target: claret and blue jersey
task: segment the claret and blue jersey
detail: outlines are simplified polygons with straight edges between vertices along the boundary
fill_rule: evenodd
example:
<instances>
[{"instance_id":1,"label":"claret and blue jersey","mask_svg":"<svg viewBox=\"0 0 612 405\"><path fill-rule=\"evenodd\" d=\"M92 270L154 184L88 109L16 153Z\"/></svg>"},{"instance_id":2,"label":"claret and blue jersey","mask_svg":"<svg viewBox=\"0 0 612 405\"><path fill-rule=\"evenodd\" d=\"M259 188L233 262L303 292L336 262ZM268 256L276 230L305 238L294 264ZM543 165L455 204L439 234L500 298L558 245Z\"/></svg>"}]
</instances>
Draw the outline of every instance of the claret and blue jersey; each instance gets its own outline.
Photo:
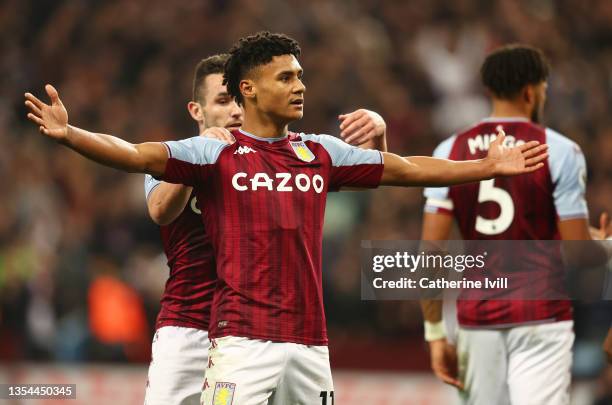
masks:
<instances>
[{"instance_id":1,"label":"claret and blue jersey","mask_svg":"<svg viewBox=\"0 0 612 405\"><path fill-rule=\"evenodd\" d=\"M544 167L530 174L482 181L478 183L451 187L429 188L425 190L426 201L425 212L445 213L453 216L464 239L471 240L559 240L558 221L577 218L589 218L585 199L586 177L586 165L584 157L577 144L553 130L539 126L526 119L518 118L489 118L442 142L434 152L434 156L454 160L463 160L484 158L495 135L497 126L501 125L506 133L507 147L533 140L549 145L549 157ZM502 327L537 321L556 321L572 319L570 301L533 300L529 301L513 301L475 300L458 301L458 320L464 327L493 326ZM560 285L563 281L562 263L560 257L542 255L535 250L516 255L534 272L528 277L544 285ZM488 262L492 263L503 258L489 257Z\"/></svg>"},{"instance_id":2,"label":"claret and blue jersey","mask_svg":"<svg viewBox=\"0 0 612 405\"><path fill-rule=\"evenodd\" d=\"M242 130L233 132L236 142L232 145L199 136L180 141L167 142L169 157L163 180L193 186L201 210L204 227L210 236L216 262L218 280L211 315L210 336L214 338L228 335L313 345L327 344L321 281L321 252L323 223L327 193L345 187L377 187L384 171L381 152L353 147L332 136L290 133L282 138L259 138Z\"/></svg>"}]
</instances>

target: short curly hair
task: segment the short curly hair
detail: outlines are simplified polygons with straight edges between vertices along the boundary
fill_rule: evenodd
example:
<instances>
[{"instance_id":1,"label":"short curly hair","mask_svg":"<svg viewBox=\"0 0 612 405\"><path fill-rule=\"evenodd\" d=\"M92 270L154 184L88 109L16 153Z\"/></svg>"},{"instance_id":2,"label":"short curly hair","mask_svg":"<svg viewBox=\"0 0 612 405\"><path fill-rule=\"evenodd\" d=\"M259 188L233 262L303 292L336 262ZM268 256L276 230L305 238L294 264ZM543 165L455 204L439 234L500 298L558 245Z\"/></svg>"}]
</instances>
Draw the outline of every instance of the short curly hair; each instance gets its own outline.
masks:
<instances>
[{"instance_id":1,"label":"short curly hair","mask_svg":"<svg viewBox=\"0 0 612 405\"><path fill-rule=\"evenodd\" d=\"M250 36L241 38L237 43L233 45L229 52L230 56L225 65L224 79L223 84L227 85L228 93L233 97L239 105L242 105L244 100L240 91L239 85L241 80L254 68L269 63L275 56L290 55L299 56L301 52L298 42L284 34L262 31Z\"/></svg>"},{"instance_id":2,"label":"short curly hair","mask_svg":"<svg viewBox=\"0 0 612 405\"><path fill-rule=\"evenodd\" d=\"M487 56L480 70L483 85L496 97L503 99L510 99L514 97L528 84L537 84L547 80L550 70L550 66L548 61L541 50L527 45L519 44L510 44L497 49Z\"/></svg>"}]
</instances>

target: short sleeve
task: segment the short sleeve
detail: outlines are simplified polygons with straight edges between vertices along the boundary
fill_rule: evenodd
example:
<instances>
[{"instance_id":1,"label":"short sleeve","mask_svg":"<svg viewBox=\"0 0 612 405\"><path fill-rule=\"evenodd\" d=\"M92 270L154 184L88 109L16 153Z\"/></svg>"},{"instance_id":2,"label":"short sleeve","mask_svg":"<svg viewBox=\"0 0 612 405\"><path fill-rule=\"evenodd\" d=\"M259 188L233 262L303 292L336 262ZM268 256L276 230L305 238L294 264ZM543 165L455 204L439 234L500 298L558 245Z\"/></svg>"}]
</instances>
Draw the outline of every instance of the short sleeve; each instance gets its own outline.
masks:
<instances>
[{"instance_id":1,"label":"short sleeve","mask_svg":"<svg viewBox=\"0 0 612 405\"><path fill-rule=\"evenodd\" d=\"M434 213L452 213L454 206L453 202L449 197L449 187L429 187L424 189L424 196L426 197L425 212ZM448 159L456 138L455 134L438 145L434 151L433 157L444 159Z\"/></svg>"},{"instance_id":2,"label":"short sleeve","mask_svg":"<svg viewBox=\"0 0 612 405\"><path fill-rule=\"evenodd\" d=\"M331 159L331 166L330 191L335 191L342 187L376 188L380 183L384 167L383 158L380 151L368 149L361 149L346 143L339 139L329 135L311 135L303 138L320 143L328 153Z\"/></svg>"},{"instance_id":3,"label":"short sleeve","mask_svg":"<svg viewBox=\"0 0 612 405\"><path fill-rule=\"evenodd\" d=\"M547 140L546 141L549 146L549 165L554 189L553 194L554 202L557 214L560 220L579 218L588 218L588 210L585 196L586 190L587 170L585 158L580 148L577 144L565 137L547 128L546 133Z\"/></svg>"},{"instance_id":4,"label":"short sleeve","mask_svg":"<svg viewBox=\"0 0 612 405\"><path fill-rule=\"evenodd\" d=\"M229 145L221 141L200 136L190 138L179 141L170 141L164 143L168 150L169 157L164 174L161 179L167 182L192 186L201 185L206 181L207 173L216 162L222 150Z\"/></svg>"},{"instance_id":5,"label":"short sleeve","mask_svg":"<svg viewBox=\"0 0 612 405\"><path fill-rule=\"evenodd\" d=\"M146 173L144 181L145 197L148 201L148 199L151 193L155 188L161 184L161 181L156 179L150 175Z\"/></svg>"}]
</instances>

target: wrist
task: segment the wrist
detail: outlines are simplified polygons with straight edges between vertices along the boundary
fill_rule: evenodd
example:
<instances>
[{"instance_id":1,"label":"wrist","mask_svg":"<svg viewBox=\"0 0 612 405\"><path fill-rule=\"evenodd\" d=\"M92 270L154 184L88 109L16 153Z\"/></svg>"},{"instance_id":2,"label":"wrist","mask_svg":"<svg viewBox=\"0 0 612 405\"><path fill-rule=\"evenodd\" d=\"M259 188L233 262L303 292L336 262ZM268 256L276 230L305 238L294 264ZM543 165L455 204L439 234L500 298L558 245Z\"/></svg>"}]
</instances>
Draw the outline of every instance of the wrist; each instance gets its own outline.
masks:
<instances>
[{"instance_id":1,"label":"wrist","mask_svg":"<svg viewBox=\"0 0 612 405\"><path fill-rule=\"evenodd\" d=\"M425 339L428 342L430 342L446 338L446 332L444 323L442 320L437 322L424 321Z\"/></svg>"},{"instance_id":2,"label":"wrist","mask_svg":"<svg viewBox=\"0 0 612 405\"><path fill-rule=\"evenodd\" d=\"M72 126L67 124L65 129L64 132L64 136L60 138L58 138L58 142L67 146L71 145L71 141L74 133L74 130Z\"/></svg>"},{"instance_id":3,"label":"wrist","mask_svg":"<svg viewBox=\"0 0 612 405\"><path fill-rule=\"evenodd\" d=\"M480 161L482 168L482 173L486 174L486 179L490 179L495 177L498 175L497 171L497 167L492 158L486 157Z\"/></svg>"}]
</instances>

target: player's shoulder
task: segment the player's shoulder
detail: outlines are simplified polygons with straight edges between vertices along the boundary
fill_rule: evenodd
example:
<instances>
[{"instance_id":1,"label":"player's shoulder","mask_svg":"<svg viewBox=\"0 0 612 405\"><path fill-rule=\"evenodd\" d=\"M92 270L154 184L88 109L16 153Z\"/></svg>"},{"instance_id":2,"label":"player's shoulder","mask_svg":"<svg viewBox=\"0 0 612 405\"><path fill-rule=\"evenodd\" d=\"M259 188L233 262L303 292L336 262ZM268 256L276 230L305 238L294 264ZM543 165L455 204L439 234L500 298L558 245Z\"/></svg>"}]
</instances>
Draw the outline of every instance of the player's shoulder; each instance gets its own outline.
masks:
<instances>
[{"instance_id":1,"label":"player's shoulder","mask_svg":"<svg viewBox=\"0 0 612 405\"><path fill-rule=\"evenodd\" d=\"M581 149L579 145L574 141L568 137L557 131L553 129L546 127L545 130L546 138L546 142L549 146L566 150L571 151L580 151Z\"/></svg>"},{"instance_id":2,"label":"player's shoulder","mask_svg":"<svg viewBox=\"0 0 612 405\"><path fill-rule=\"evenodd\" d=\"M583 160L583 153L579 145L568 137L550 128L545 128L546 142L549 148L549 152L550 160L553 164L557 162L561 163L570 159L570 161L578 159Z\"/></svg>"},{"instance_id":3,"label":"player's shoulder","mask_svg":"<svg viewBox=\"0 0 612 405\"><path fill-rule=\"evenodd\" d=\"M289 137L289 142L304 142L307 144L312 143L312 146L317 146L322 148L331 154L336 153L350 146L340 139L331 135L324 134L304 133L292 133Z\"/></svg>"},{"instance_id":4,"label":"player's shoulder","mask_svg":"<svg viewBox=\"0 0 612 405\"><path fill-rule=\"evenodd\" d=\"M172 141L164 142L168 149L169 153L169 157L185 161L196 164L208 164L215 163L222 151L230 145L227 142L216 139L209 138L201 136L193 136L195 137L188 138L178 141Z\"/></svg>"},{"instance_id":5,"label":"player's shoulder","mask_svg":"<svg viewBox=\"0 0 612 405\"><path fill-rule=\"evenodd\" d=\"M301 133L295 135L295 139L306 143L306 145L311 144L310 146L317 146L324 150L329 157L333 166L353 165L357 163L372 164L382 164L383 160L382 155L379 151L370 149L361 149L347 143L335 136L324 134L309 134ZM289 140L291 141L291 136Z\"/></svg>"}]
</instances>

